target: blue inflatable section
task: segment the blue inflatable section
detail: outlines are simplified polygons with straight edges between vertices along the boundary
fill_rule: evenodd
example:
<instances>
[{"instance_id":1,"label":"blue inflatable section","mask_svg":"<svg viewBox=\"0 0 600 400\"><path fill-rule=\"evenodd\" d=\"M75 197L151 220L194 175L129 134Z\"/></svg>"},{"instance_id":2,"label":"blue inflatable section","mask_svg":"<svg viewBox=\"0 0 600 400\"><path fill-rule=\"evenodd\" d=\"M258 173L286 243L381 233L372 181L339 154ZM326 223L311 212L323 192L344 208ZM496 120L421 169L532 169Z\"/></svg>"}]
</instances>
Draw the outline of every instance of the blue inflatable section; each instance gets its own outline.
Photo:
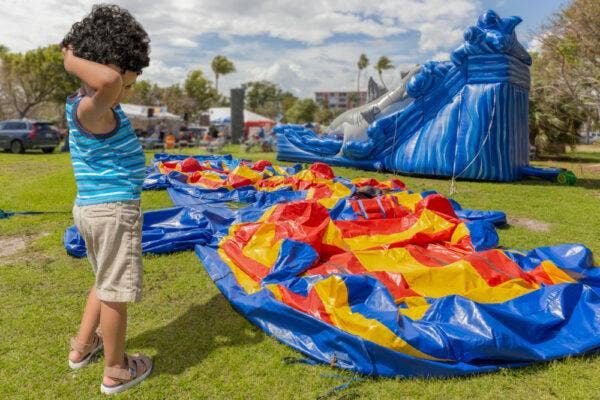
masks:
<instances>
[{"instance_id":1,"label":"blue inflatable section","mask_svg":"<svg viewBox=\"0 0 600 400\"><path fill-rule=\"evenodd\" d=\"M528 122L528 99L531 58L516 38L514 28L522 20L518 17L501 18L491 10L481 15L476 24L465 31L463 44L450 54L451 61L425 63L415 75L405 83L405 95L393 97L396 104L387 107L395 112L378 114L374 121L365 126L361 140L355 140L352 136L366 123L361 116L380 111L376 99L371 107L361 113L355 112L349 120L358 120L357 124L347 123L346 129L333 135L319 136L299 126L281 125L275 128L277 135L277 159L289 161L322 161L334 165L430 176L442 176L466 179L512 181L521 179L529 163ZM554 168L539 172L538 176L554 179L560 171Z\"/></svg>"},{"instance_id":2,"label":"blue inflatable section","mask_svg":"<svg viewBox=\"0 0 600 400\"><path fill-rule=\"evenodd\" d=\"M235 219L232 212L226 207L217 208L197 205L193 207L178 207L145 212L142 230L142 251L146 253L161 254L193 249L196 244L210 244L213 240L217 240L213 233L226 230ZM71 226L65 231L63 239L64 245L69 254L76 257L82 257L86 256L85 242L75 226Z\"/></svg>"}]
</instances>

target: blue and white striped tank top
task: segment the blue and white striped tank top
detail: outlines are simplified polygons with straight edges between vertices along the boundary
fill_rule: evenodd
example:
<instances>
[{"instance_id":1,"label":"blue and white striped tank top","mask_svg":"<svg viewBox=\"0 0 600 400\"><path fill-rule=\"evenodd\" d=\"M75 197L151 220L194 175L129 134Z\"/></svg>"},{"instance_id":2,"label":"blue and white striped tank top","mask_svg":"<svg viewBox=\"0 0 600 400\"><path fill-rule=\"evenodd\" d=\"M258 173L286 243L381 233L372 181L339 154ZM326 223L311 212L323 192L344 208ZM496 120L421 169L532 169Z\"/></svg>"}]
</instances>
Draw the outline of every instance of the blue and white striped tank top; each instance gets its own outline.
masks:
<instances>
[{"instance_id":1,"label":"blue and white striped tank top","mask_svg":"<svg viewBox=\"0 0 600 400\"><path fill-rule=\"evenodd\" d=\"M129 120L120 107L116 106L113 110L118 124L112 132L105 134L96 134L86 131L81 125L77 117L77 108L82 98L81 94L67 97L66 110L66 116L69 126L69 142L73 168L78 191L75 204L80 206L123 201L139 200L145 173L145 158L143 150L137 138Z\"/></svg>"}]
</instances>

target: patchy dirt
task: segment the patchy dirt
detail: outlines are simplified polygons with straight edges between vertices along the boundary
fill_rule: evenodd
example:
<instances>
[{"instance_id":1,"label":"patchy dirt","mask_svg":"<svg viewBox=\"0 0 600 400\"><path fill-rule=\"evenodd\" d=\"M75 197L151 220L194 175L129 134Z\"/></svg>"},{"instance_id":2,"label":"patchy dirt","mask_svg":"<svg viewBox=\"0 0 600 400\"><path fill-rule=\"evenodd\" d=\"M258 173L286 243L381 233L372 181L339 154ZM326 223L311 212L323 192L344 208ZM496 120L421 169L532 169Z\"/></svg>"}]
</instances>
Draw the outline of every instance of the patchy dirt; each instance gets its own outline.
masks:
<instances>
[{"instance_id":1,"label":"patchy dirt","mask_svg":"<svg viewBox=\"0 0 600 400\"><path fill-rule=\"evenodd\" d=\"M520 227L536 232L540 232L545 233L550 231L551 224L546 222L527 218L523 217L509 216L508 219L508 224L511 225Z\"/></svg>"},{"instance_id":2,"label":"patchy dirt","mask_svg":"<svg viewBox=\"0 0 600 400\"><path fill-rule=\"evenodd\" d=\"M30 235L0 237L0 263L5 259L18 253L26 248L29 242L44 236L48 236L48 233L43 233L34 236Z\"/></svg>"},{"instance_id":3,"label":"patchy dirt","mask_svg":"<svg viewBox=\"0 0 600 400\"><path fill-rule=\"evenodd\" d=\"M595 164L591 165L586 165L581 167L582 171L583 171L587 173L600 173L600 164Z\"/></svg>"},{"instance_id":4,"label":"patchy dirt","mask_svg":"<svg viewBox=\"0 0 600 400\"><path fill-rule=\"evenodd\" d=\"M27 242L25 237L13 236L15 237L0 237L0 258L7 257L17 253L22 250L26 248Z\"/></svg>"}]
</instances>

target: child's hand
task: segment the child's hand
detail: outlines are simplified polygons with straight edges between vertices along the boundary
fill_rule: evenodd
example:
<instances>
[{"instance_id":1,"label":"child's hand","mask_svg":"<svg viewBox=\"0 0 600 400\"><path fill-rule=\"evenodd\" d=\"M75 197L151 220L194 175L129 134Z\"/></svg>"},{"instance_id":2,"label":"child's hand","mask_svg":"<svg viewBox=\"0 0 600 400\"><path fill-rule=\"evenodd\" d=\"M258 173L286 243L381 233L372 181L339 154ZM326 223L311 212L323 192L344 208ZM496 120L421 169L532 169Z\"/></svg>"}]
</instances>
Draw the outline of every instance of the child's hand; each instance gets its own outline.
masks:
<instances>
[{"instance_id":1,"label":"child's hand","mask_svg":"<svg viewBox=\"0 0 600 400\"><path fill-rule=\"evenodd\" d=\"M61 50L63 54L64 59L71 58L69 57L73 56L73 50L71 45L70 45L63 47Z\"/></svg>"}]
</instances>

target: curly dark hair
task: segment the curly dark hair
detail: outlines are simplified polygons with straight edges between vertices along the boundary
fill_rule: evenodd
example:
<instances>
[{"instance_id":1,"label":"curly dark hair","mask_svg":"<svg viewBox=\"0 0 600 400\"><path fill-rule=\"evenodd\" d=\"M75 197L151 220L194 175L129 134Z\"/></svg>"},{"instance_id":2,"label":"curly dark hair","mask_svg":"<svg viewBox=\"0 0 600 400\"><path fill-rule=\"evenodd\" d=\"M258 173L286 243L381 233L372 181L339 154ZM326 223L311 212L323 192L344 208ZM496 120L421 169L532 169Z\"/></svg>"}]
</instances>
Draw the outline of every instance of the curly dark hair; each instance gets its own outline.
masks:
<instances>
[{"instance_id":1,"label":"curly dark hair","mask_svg":"<svg viewBox=\"0 0 600 400\"><path fill-rule=\"evenodd\" d=\"M93 6L91 13L81 21L73 24L70 31L61 42L61 47L72 46L73 54L78 57L103 64L113 64L121 68L122 72L129 71L141 73L142 69L149 65L150 40L145 30L128 11L116 5L99 4Z\"/></svg>"}]
</instances>

